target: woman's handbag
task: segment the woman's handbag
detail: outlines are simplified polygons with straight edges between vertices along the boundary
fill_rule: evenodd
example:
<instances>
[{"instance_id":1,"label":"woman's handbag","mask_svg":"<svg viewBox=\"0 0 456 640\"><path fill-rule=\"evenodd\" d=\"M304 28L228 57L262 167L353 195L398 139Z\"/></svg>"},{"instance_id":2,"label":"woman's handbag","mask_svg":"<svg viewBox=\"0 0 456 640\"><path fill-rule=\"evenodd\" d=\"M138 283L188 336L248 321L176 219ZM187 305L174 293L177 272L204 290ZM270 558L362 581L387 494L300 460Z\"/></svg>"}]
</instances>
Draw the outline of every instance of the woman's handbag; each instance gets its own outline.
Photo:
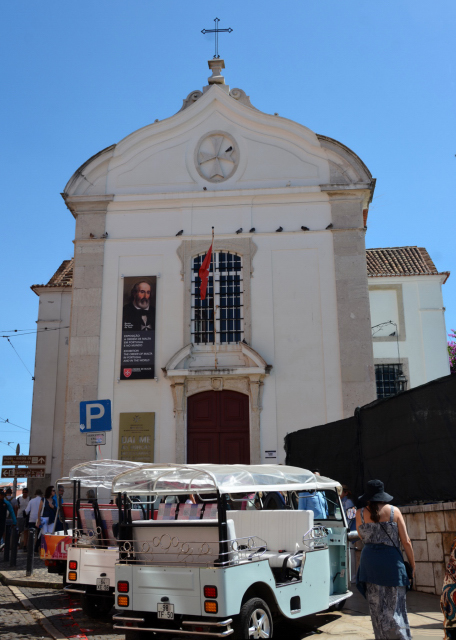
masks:
<instances>
[{"instance_id":1,"label":"woman's handbag","mask_svg":"<svg viewBox=\"0 0 456 640\"><path fill-rule=\"evenodd\" d=\"M40 519L40 524L39 526L43 533L48 533L48 526L49 517L45 516L41 516Z\"/></svg>"},{"instance_id":2,"label":"woman's handbag","mask_svg":"<svg viewBox=\"0 0 456 640\"><path fill-rule=\"evenodd\" d=\"M381 522L379 522L380 525L389 538L393 544L393 545L398 552L404 564L406 571L407 576L410 581L410 589L412 588L413 584L413 569L411 565L408 561L404 560L403 555L400 549L394 542L390 535L388 534L387 530L383 527Z\"/></svg>"}]
</instances>

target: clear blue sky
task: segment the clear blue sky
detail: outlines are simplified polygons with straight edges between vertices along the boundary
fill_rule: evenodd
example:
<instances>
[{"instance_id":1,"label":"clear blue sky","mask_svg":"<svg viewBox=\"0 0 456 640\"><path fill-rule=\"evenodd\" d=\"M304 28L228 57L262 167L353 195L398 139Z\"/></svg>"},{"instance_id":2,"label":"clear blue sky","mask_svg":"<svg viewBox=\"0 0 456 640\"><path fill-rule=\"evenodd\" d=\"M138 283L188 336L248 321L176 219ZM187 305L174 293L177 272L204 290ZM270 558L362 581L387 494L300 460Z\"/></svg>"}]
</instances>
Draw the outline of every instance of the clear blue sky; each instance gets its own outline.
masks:
<instances>
[{"instance_id":1,"label":"clear blue sky","mask_svg":"<svg viewBox=\"0 0 456 640\"><path fill-rule=\"evenodd\" d=\"M215 16L221 19L220 27L233 27L233 34L220 36L220 53L225 60L227 84L244 89L257 108L298 121L316 132L337 139L355 151L377 179L375 198L369 212L367 247L412 245L425 246L439 269L454 271L443 289L448 329L456 326L455 188L456 148L455 59L454 54L456 7L454 0L425 1L421 0L337 0L241 1L79 0L73 3L66 0L2 0L0 10L2 87L1 114L1 224L0 333L13 329L36 329L38 298L29 288L31 284L47 282L62 261L73 255L74 220L59 196L71 175L90 156L157 118L162 119L176 112L189 92L205 85L208 76L207 59L213 56L213 39L199 32L212 27ZM31 378L6 339L0 339L0 416L29 430L33 387ZM35 335L11 339L29 370L33 372ZM0 423L0 441L21 443L22 452L28 452L26 430ZM0 455L14 451L0 443Z\"/></svg>"}]
</instances>

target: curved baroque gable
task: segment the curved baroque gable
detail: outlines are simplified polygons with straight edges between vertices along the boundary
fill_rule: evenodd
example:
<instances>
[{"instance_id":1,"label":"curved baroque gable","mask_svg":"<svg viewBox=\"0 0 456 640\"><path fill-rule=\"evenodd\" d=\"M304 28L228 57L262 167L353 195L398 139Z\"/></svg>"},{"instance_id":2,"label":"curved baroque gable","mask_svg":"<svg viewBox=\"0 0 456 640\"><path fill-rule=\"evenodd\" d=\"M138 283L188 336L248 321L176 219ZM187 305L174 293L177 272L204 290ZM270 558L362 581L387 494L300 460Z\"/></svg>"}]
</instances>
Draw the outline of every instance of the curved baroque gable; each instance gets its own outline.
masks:
<instances>
[{"instance_id":1,"label":"curved baroque gable","mask_svg":"<svg viewBox=\"0 0 456 640\"><path fill-rule=\"evenodd\" d=\"M328 137L317 135L307 128L290 120L261 112L254 108L245 92L237 88L229 92L216 85L211 85L202 92L193 92L185 99L183 108L175 115L160 122L156 122L134 132L119 142L93 156L77 170L65 187L64 196L119 194L142 194L265 188L341 185L372 186L373 182L371 174L360 158L347 147Z\"/></svg>"}]
</instances>

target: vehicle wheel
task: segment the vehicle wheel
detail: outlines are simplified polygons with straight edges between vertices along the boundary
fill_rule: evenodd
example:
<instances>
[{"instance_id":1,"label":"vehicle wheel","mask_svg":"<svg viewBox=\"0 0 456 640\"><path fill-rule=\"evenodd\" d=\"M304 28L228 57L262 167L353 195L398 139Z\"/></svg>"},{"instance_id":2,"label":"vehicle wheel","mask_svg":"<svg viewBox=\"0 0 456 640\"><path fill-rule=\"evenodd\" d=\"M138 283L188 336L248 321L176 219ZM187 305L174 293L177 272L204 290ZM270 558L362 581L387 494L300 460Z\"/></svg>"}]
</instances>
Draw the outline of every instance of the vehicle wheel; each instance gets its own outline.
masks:
<instances>
[{"instance_id":1,"label":"vehicle wheel","mask_svg":"<svg viewBox=\"0 0 456 640\"><path fill-rule=\"evenodd\" d=\"M273 634L273 625L271 613L267 604L261 598L252 598L245 603L242 607L239 615L234 625L235 629L235 633L233 637L239 640L244 640L252 638L271 638Z\"/></svg>"},{"instance_id":2,"label":"vehicle wheel","mask_svg":"<svg viewBox=\"0 0 456 640\"><path fill-rule=\"evenodd\" d=\"M83 612L90 617L97 618L108 614L111 610L114 604L114 599L112 596L100 597L93 597L91 598L84 594L81 598L81 604Z\"/></svg>"}]
</instances>

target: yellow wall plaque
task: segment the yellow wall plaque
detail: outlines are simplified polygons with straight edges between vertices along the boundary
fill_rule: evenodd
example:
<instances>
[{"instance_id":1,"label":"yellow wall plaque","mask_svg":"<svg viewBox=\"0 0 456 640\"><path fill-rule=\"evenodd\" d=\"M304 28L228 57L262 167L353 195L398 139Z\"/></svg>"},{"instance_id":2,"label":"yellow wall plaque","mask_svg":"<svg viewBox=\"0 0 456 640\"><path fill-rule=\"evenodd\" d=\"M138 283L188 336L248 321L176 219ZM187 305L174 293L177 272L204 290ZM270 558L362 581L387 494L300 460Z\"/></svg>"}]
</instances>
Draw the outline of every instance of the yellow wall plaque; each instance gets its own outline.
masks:
<instances>
[{"instance_id":1,"label":"yellow wall plaque","mask_svg":"<svg viewBox=\"0 0 456 640\"><path fill-rule=\"evenodd\" d=\"M119 460L124 460L147 463L154 463L154 444L155 422L155 413L150 412L144 413L120 413L119 422Z\"/></svg>"}]
</instances>

